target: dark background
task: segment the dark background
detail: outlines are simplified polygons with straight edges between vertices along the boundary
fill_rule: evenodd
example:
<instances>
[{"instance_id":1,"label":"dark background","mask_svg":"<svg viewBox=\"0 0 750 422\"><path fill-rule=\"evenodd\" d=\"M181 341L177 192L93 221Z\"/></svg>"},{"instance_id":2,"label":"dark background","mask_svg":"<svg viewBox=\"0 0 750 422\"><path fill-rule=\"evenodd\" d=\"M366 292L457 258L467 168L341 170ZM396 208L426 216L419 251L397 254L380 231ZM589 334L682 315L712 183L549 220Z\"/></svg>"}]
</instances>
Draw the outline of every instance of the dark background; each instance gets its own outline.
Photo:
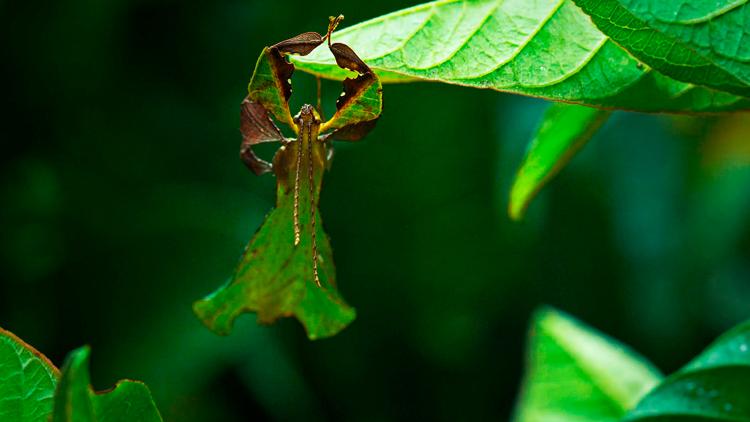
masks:
<instances>
[{"instance_id":1,"label":"dark background","mask_svg":"<svg viewBox=\"0 0 750 422\"><path fill-rule=\"evenodd\" d=\"M499 93L433 84L385 86L385 111L376 130L362 143L340 145L331 173L326 175L321 207L334 248L341 292L358 311L358 320L335 338L310 343L295 320L284 320L271 327L256 327L253 316L242 317L227 339L210 334L191 313L191 302L216 289L230 274L243 248L274 202L274 177L254 177L239 161L238 109L261 47L309 30L324 31L328 15L344 13L347 26L406 6L398 1L102 1L64 0L47 3L0 1L4 111L0 181L0 323L61 364L68 351L85 343L93 346L92 381L101 390L123 377L147 381L166 421L306 420L505 420L510 414L522 373L526 326L535 306L546 303L571 313L641 351L667 373L681 366L724 330L750 316L750 123L746 114L719 119L616 114L593 141L537 199L524 223L510 223L505 212L509 185L546 102ZM294 105L314 101L312 77L296 74ZM338 93L337 84L324 84L328 107Z\"/></svg>"}]
</instances>

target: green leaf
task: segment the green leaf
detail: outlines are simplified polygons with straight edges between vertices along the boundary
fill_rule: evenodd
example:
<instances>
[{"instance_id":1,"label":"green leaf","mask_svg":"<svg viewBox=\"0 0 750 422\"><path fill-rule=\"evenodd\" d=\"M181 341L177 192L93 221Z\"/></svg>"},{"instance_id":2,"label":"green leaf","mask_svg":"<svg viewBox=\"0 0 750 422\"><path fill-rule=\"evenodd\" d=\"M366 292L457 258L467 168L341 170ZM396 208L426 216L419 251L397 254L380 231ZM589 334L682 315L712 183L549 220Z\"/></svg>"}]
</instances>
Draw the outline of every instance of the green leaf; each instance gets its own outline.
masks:
<instances>
[{"instance_id":1,"label":"green leaf","mask_svg":"<svg viewBox=\"0 0 750 422\"><path fill-rule=\"evenodd\" d=\"M273 166L277 179L277 204L247 247L240 263L228 283L212 294L194 304L194 311L207 327L221 335L229 334L234 321L242 312L256 312L260 323L269 324L282 316L295 316L304 326L310 339L332 336L349 324L355 317L355 311L345 303L336 290L332 250L327 236L323 230L318 208L321 184L326 164L326 144L318 139L318 120L310 126L305 125L303 117L300 129L300 139L289 142L275 154ZM300 114L312 109L308 105Z\"/></svg>"},{"instance_id":2,"label":"green leaf","mask_svg":"<svg viewBox=\"0 0 750 422\"><path fill-rule=\"evenodd\" d=\"M669 377L640 401L635 409L630 412L625 420L632 421L667 422L672 421L750 421L750 320L724 334L685 367Z\"/></svg>"},{"instance_id":3,"label":"green leaf","mask_svg":"<svg viewBox=\"0 0 750 422\"><path fill-rule=\"evenodd\" d=\"M611 112L593 108L561 103L555 103L550 106L546 112L541 125L530 144L525 158L517 174L511 189L509 205L509 216L515 220L520 220L523 216L528 205L541 188L569 162L572 158L587 142L608 118Z\"/></svg>"},{"instance_id":4,"label":"green leaf","mask_svg":"<svg viewBox=\"0 0 750 422\"><path fill-rule=\"evenodd\" d=\"M523 387L518 403L514 420L518 422L592 422L617 421L647 392L660 381L661 375L646 361L623 345L603 335L562 313L551 309L542 309L535 314L532 324L529 342L527 368Z\"/></svg>"},{"instance_id":5,"label":"green leaf","mask_svg":"<svg viewBox=\"0 0 750 422\"><path fill-rule=\"evenodd\" d=\"M54 412L52 416L52 422L127 422L135 421L144 422L158 422L162 420L146 385L140 382L127 380L120 381L109 391L98 393L94 392L90 384L90 379L88 370L90 350L87 346L71 352L66 361L55 395Z\"/></svg>"},{"instance_id":6,"label":"green leaf","mask_svg":"<svg viewBox=\"0 0 750 422\"><path fill-rule=\"evenodd\" d=\"M660 74L643 65L599 31L587 16L570 0L542 1L512 0L442 0L406 9L370 20L337 32L335 39L351 45L384 82L434 81L479 88L483 88L599 107L654 112L710 112L750 109L750 100L730 94L677 81ZM332 56L322 48L307 56L292 58L299 69L327 78L343 79L348 73L336 66Z\"/></svg>"},{"instance_id":7,"label":"green leaf","mask_svg":"<svg viewBox=\"0 0 750 422\"><path fill-rule=\"evenodd\" d=\"M52 410L54 393L60 371L43 355L11 333L0 328L0 421L46 422Z\"/></svg>"},{"instance_id":8,"label":"green leaf","mask_svg":"<svg viewBox=\"0 0 750 422\"><path fill-rule=\"evenodd\" d=\"M744 96L750 96L750 7L745 0L688 1L684 0L575 0L576 4L582 8L602 31L640 60L667 75L681 81L702 85Z\"/></svg>"}]
</instances>

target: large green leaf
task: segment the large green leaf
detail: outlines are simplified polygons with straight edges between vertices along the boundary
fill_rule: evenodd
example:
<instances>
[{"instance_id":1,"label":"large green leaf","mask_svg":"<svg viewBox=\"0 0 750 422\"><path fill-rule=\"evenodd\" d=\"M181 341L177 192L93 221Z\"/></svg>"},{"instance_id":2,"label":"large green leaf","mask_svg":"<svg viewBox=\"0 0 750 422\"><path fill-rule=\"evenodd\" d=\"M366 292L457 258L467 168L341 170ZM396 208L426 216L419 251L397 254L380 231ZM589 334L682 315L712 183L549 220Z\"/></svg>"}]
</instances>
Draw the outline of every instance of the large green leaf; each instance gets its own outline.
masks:
<instances>
[{"instance_id":1,"label":"large green leaf","mask_svg":"<svg viewBox=\"0 0 750 422\"><path fill-rule=\"evenodd\" d=\"M648 391L659 382L661 375L649 363L620 343L608 338L568 316L552 309L544 309L537 312L533 320L530 334L526 375L514 418L515 422L596 422L617 421Z\"/></svg>"},{"instance_id":2,"label":"large green leaf","mask_svg":"<svg viewBox=\"0 0 750 422\"><path fill-rule=\"evenodd\" d=\"M640 401L635 409L630 412L625 420L630 422L715 421L750 421L750 322L746 322L723 335L684 368L669 377Z\"/></svg>"},{"instance_id":3,"label":"large green leaf","mask_svg":"<svg viewBox=\"0 0 750 422\"><path fill-rule=\"evenodd\" d=\"M707 86L745 96L750 96L750 5L744 0L575 0L576 4L582 8L602 31L640 60L658 70L678 80Z\"/></svg>"},{"instance_id":4,"label":"large green leaf","mask_svg":"<svg viewBox=\"0 0 750 422\"><path fill-rule=\"evenodd\" d=\"M89 347L83 347L72 352L66 360L55 395L54 411L51 422L160 422L162 419L145 384L136 381L124 380L117 383L113 389L100 393L94 392L90 384L90 379L88 368L90 351Z\"/></svg>"},{"instance_id":5,"label":"large green leaf","mask_svg":"<svg viewBox=\"0 0 750 422\"><path fill-rule=\"evenodd\" d=\"M47 422L52 409L54 393L59 373L56 367L43 355L11 333L0 328L0 421Z\"/></svg>"},{"instance_id":6,"label":"large green leaf","mask_svg":"<svg viewBox=\"0 0 750 422\"><path fill-rule=\"evenodd\" d=\"M714 112L728 110L750 109L750 99L677 81L660 74L643 65L599 31L587 16L570 0L442 0L406 9L367 21L335 33L336 40L351 45L385 83L421 80L442 82L480 88L484 88L600 107L655 112ZM343 79L348 73L337 66L332 56L322 48L306 56L292 58L299 69L328 78Z\"/></svg>"},{"instance_id":7,"label":"large green leaf","mask_svg":"<svg viewBox=\"0 0 750 422\"><path fill-rule=\"evenodd\" d=\"M528 205L536 194L586 143L608 118L611 112L594 108L561 103L554 103L547 110L540 127L530 144L525 158L517 174L511 189L509 205L509 214L512 219L517 220L521 219Z\"/></svg>"}]
</instances>

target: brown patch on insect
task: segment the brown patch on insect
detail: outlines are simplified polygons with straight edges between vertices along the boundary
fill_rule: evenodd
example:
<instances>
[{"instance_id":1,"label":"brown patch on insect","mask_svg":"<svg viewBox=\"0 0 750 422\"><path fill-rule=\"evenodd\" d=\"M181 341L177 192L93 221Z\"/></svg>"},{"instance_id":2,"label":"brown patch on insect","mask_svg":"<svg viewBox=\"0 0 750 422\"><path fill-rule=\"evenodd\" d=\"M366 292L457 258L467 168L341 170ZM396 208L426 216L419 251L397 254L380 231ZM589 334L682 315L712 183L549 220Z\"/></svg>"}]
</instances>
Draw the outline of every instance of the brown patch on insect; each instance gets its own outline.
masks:
<instances>
[{"instance_id":1,"label":"brown patch on insect","mask_svg":"<svg viewBox=\"0 0 750 422\"><path fill-rule=\"evenodd\" d=\"M333 139L345 141L357 141L363 138L376 126L378 119L371 120L349 125L335 131L331 135Z\"/></svg>"},{"instance_id":2,"label":"brown patch on insect","mask_svg":"<svg viewBox=\"0 0 750 422\"><path fill-rule=\"evenodd\" d=\"M305 32L289 39L280 42L273 45L272 47L283 53L305 55L307 55L324 42L324 38L316 32Z\"/></svg>"},{"instance_id":3,"label":"brown patch on insect","mask_svg":"<svg viewBox=\"0 0 750 422\"><path fill-rule=\"evenodd\" d=\"M278 128L271 119L263 106L246 98L241 105L240 130L243 138L240 150L240 156L245 165L257 175L261 175L272 170L271 163L263 160L256 155L252 149L252 146L260 143L282 141L285 139Z\"/></svg>"},{"instance_id":4,"label":"brown patch on insect","mask_svg":"<svg viewBox=\"0 0 750 422\"><path fill-rule=\"evenodd\" d=\"M342 43L335 43L329 46L338 66L355 72L361 75L372 72L370 68L366 65L350 47Z\"/></svg>"}]
</instances>

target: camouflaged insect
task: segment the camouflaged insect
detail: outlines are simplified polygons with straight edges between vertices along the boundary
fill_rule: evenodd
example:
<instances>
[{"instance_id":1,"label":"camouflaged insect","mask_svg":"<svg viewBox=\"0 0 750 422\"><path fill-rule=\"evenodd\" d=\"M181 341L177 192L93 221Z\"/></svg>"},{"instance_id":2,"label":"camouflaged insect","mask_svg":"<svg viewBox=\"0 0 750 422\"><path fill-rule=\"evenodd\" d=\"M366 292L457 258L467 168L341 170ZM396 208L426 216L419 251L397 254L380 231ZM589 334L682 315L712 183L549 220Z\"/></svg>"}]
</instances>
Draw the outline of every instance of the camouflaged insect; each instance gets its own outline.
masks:
<instances>
[{"instance_id":1,"label":"camouflaged insect","mask_svg":"<svg viewBox=\"0 0 750 422\"><path fill-rule=\"evenodd\" d=\"M265 48L258 59L246 98L241 105L241 125L242 141L240 155L246 166L258 175L273 171L277 179L277 203L247 247L233 275L226 285L194 304L194 311L210 329L219 334L228 334L236 317L245 312L256 312L259 323L270 323L282 316L295 316L304 326L310 339L332 336L349 324L355 317L355 310L346 304L336 289L335 272L329 240L323 229L318 207L323 174L330 163L333 140L355 141L365 136L374 126L382 111L382 86L374 72L345 44L331 42L331 34L343 17L330 18L327 34L323 36L315 32L307 32ZM307 55L326 41L339 67L355 72L357 76L343 80L343 92L336 102L337 111L330 120L322 122L319 112L312 105L304 104L296 116L292 117L289 108L293 65L284 57L290 54ZM261 160L252 149L255 144L278 141L281 145L271 163ZM285 138L274 121L290 126L296 135L296 139Z\"/></svg>"}]
</instances>

